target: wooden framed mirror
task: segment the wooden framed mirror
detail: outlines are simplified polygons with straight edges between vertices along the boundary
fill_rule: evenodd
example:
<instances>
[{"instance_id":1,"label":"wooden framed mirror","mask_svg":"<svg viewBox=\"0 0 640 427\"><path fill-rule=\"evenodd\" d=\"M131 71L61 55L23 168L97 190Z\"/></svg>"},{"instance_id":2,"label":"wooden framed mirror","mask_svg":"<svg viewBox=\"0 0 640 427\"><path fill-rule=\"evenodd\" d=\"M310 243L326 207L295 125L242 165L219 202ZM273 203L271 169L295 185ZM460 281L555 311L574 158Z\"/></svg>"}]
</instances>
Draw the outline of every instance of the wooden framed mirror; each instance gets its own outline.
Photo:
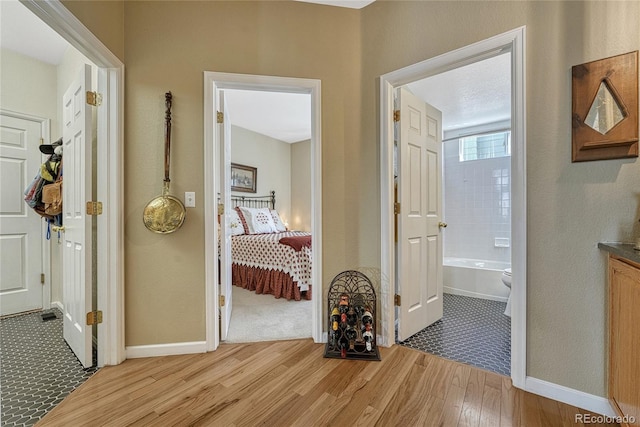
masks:
<instances>
[{"instance_id":1,"label":"wooden framed mirror","mask_svg":"<svg viewBox=\"0 0 640 427\"><path fill-rule=\"evenodd\" d=\"M582 64L572 67L572 162L638 157L638 51Z\"/></svg>"}]
</instances>

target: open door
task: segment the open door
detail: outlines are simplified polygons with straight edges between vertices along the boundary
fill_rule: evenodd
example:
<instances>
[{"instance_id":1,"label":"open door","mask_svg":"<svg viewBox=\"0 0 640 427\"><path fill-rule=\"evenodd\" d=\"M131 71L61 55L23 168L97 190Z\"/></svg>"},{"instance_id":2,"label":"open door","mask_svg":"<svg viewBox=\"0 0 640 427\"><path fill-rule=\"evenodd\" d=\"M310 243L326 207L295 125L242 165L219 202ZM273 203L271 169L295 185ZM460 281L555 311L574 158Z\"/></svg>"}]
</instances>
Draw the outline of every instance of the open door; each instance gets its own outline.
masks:
<instances>
[{"instance_id":1,"label":"open door","mask_svg":"<svg viewBox=\"0 0 640 427\"><path fill-rule=\"evenodd\" d=\"M408 338L441 318L443 314L442 241L440 234L440 228L446 225L441 222L442 210L442 200L441 183L442 148L441 112L432 107L412 94L405 87L399 90L400 117L398 149L398 199L400 211L398 217L397 267L398 275L396 286L397 293L400 297L398 336L400 341Z\"/></svg>"},{"instance_id":2,"label":"open door","mask_svg":"<svg viewBox=\"0 0 640 427\"><path fill-rule=\"evenodd\" d=\"M231 174L231 122L225 100L225 94L222 90L218 92L220 112L219 110L218 123L220 134L220 158L221 164L219 165L220 177L220 199L219 203L223 206L224 215L220 215L220 288L221 301L220 302L221 340L226 340L229 328L232 310L232 288L231 259L231 242L230 227L228 226L229 216L229 210L232 209L231 204L230 190Z\"/></svg>"},{"instance_id":3,"label":"open door","mask_svg":"<svg viewBox=\"0 0 640 427\"><path fill-rule=\"evenodd\" d=\"M85 64L74 81L64 94L63 101L63 224L64 228L63 251L63 297L64 311L63 336L84 367L92 366L92 327L87 325L86 316L92 309L91 217L86 213L86 202L91 200L92 158L92 130L91 111L87 108L86 93L91 87L91 67Z\"/></svg>"}]
</instances>

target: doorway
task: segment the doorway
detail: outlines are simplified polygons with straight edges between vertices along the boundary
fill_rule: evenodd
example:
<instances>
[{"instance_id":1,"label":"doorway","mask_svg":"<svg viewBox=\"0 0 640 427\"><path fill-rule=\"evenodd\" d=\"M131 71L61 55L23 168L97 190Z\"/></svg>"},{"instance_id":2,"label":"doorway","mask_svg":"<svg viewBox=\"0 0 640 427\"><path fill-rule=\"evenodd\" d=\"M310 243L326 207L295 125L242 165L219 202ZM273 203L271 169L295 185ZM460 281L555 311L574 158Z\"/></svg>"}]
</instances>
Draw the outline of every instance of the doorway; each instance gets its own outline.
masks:
<instances>
[{"instance_id":1,"label":"doorway","mask_svg":"<svg viewBox=\"0 0 640 427\"><path fill-rule=\"evenodd\" d=\"M96 277L97 289L97 309L103 313L104 322L97 327L98 347L98 366L120 364L125 358L124 335L124 250L124 222L122 206L123 191L122 144L123 139L124 71L124 64L110 51L58 0L44 3L33 0L26 0L21 3L97 67L97 88L102 97L101 105L97 110L97 158L102 160L96 164L97 199L104 205L102 214L94 218L97 225L97 244L94 249L97 253Z\"/></svg>"},{"instance_id":2,"label":"doorway","mask_svg":"<svg viewBox=\"0 0 640 427\"><path fill-rule=\"evenodd\" d=\"M511 377L515 386L523 389L526 371L526 197L525 108L524 53L525 27L517 29L442 55L381 76L380 98L381 102L381 192L382 253L381 266L382 273L388 277L396 277L396 262L394 258L394 224L393 203L394 199L393 176L393 98L395 89L406 84L464 66L506 52L511 52L511 67L512 89L511 97L512 139L511 167L512 171L511 206L514 220L511 225L513 278L512 295L513 314L511 322ZM383 314L383 324L392 325L395 318L392 290L389 290L389 307ZM387 346L394 342L393 328L388 328L388 335L382 338Z\"/></svg>"},{"instance_id":3,"label":"doorway","mask_svg":"<svg viewBox=\"0 0 640 427\"><path fill-rule=\"evenodd\" d=\"M227 192L227 182L231 182L231 171L226 169L226 165L231 165L231 153L230 140L226 140L224 136L231 133L231 121L224 122L225 103L223 92L236 90L243 91L274 92L297 94L305 94L310 97L311 111L311 128L310 145L311 161L309 165L311 186L311 228L313 232L313 238L311 242L312 262L311 279L311 310L312 328L311 335L315 342L321 342L322 336L321 308L322 304L322 264L321 260L322 246L321 212L321 137L320 84L319 80L204 72L205 128L204 132L205 174L205 253L207 350L215 350L222 340L221 326L231 317L233 302L227 299L232 295L231 276L228 272L219 284L218 279L230 263L226 261L231 250L220 252L216 243L218 239L217 212L221 212L221 229L226 226L232 192ZM223 207L218 209L218 189ZM222 124L217 126L214 120ZM220 264L216 261L222 257Z\"/></svg>"}]
</instances>

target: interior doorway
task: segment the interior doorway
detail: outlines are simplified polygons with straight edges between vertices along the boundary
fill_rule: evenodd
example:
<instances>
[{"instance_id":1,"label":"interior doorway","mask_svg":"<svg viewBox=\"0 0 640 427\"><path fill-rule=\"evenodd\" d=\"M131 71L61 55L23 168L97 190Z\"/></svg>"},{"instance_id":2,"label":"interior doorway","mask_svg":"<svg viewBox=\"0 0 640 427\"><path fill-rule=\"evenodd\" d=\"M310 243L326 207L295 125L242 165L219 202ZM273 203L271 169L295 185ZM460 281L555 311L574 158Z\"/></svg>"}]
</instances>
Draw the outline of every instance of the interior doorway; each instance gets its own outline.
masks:
<instances>
[{"instance_id":1,"label":"interior doorway","mask_svg":"<svg viewBox=\"0 0 640 427\"><path fill-rule=\"evenodd\" d=\"M510 190L511 160L511 64L510 51L407 84L403 88L442 112L440 173L435 179L441 179L440 192L442 196L442 224L441 235L443 246L442 268L439 272L443 286L443 316L428 326L417 326L418 332L409 336L398 332L398 342L406 346L492 371L506 376L510 376L510 324L511 308L509 303L511 262L511 194Z\"/></svg>"},{"instance_id":2,"label":"interior doorway","mask_svg":"<svg viewBox=\"0 0 640 427\"><path fill-rule=\"evenodd\" d=\"M220 229L226 229L231 213L231 191L227 192L227 182L231 182L231 158L230 139L225 139L225 135L231 135L231 121L224 122L226 105L223 92L231 90L304 94L309 96L311 107L310 165L311 199L311 228L313 232L310 249L312 253L311 286L311 310L312 328L311 335L315 342L322 342L322 324L321 320L322 292L321 167L321 137L320 84L319 80L204 72L205 121L204 140L205 164L205 245L207 350L215 350L223 339L222 325L229 320L232 312L233 301L228 302L228 295L232 296L231 277L226 267L230 264L230 251L219 251L217 243L219 235L216 212L222 212ZM243 165L250 167L241 174L251 173L251 165ZM250 178L243 185L248 184L256 178ZM218 196L220 198L222 207L218 207Z\"/></svg>"},{"instance_id":3,"label":"interior doorway","mask_svg":"<svg viewBox=\"0 0 640 427\"><path fill-rule=\"evenodd\" d=\"M382 252L381 267L382 273L388 277L396 277L397 266L394 257L394 222L393 205L394 199L393 174L393 127L393 101L395 89L412 82L507 52L511 52L511 69L512 89L511 98L512 146L511 167L512 171L511 190L511 204L514 220L511 226L512 242L513 285L511 290L513 310L511 336L511 377L515 386L523 389L526 371L526 180L524 70L524 50L525 28L523 27L381 76L380 98L381 102L381 194ZM395 313L393 306L393 292L389 292L390 298L387 311L383 312L383 324L393 325ZM387 336L382 338L388 346L394 342L393 328L389 328Z\"/></svg>"}]
</instances>

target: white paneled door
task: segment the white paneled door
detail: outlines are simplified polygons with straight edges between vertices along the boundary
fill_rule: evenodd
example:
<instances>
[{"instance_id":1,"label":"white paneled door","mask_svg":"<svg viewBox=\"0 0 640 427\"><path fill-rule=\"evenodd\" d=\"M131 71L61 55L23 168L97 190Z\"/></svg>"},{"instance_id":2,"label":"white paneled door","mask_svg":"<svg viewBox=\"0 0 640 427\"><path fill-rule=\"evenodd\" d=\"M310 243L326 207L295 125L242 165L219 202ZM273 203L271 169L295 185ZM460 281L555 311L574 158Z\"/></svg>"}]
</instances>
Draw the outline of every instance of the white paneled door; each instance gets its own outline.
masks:
<instances>
[{"instance_id":1,"label":"white paneled door","mask_svg":"<svg viewBox=\"0 0 640 427\"><path fill-rule=\"evenodd\" d=\"M33 211L24 201L24 191L34 178L42 161L42 157L38 149L42 136L42 122L33 120L21 115L2 111L0 117L0 315L7 315L43 308L43 285L40 280L43 272L42 253L43 238L42 233L42 218Z\"/></svg>"},{"instance_id":2,"label":"white paneled door","mask_svg":"<svg viewBox=\"0 0 640 427\"><path fill-rule=\"evenodd\" d=\"M92 366L92 328L86 325L86 315L92 308L91 217L86 214L86 202L91 200L92 132L91 112L86 102L86 91L91 88L91 66L84 65L77 77L64 94L63 101L63 220L64 229L63 250L63 298L64 312L63 333L65 339L80 361L85 367Z\"/></svg>"},{"instance_id":3,"label":"white paneled door","mask_svg":"<svg viewBox=\"0 0 640 427\"><path fill-rule=\"evenodd\" d=\"M220 157L221 164L219 165L220 177L220 199L218 203L223 204L225 214L220 216L221 233L220 238L220 286L219 290L224 302L220 307L221 319L221 340L226 340L230 324L232 309L231 236L228 224L229 218L229 210L232 209L230 192L231 184L231 121L229 117L229 110L225 101L225 94L222 90L218 92L219 100L220 116L223 122L218 124L220 135Z\"/></svg>"},{"instance_id":4,"label":"white paneled door","mask_svg":"<svg viewBox=\"0 0 640 427\"><path fill-rule=\"evenodd\" d=\"M399 312L398 339L403 341L441 318L443 313L442 244L440 229L442 214L441 171L442 159L442 146L441 113L402 87L399 94L400 113L398 157L398 200L400 204L400 212L398 216L397 277L396 291L402 297Z\"/></svg>"}]
</instances>

